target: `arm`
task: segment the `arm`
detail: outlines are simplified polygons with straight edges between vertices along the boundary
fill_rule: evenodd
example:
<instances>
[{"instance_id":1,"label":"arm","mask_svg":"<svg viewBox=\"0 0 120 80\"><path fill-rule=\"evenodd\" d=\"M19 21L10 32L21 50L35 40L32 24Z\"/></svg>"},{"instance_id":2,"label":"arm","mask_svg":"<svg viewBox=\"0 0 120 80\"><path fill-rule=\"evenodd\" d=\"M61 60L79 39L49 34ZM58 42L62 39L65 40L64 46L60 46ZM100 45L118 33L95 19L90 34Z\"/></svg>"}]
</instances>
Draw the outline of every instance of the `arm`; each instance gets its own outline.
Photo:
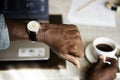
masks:
<instances>
[{"instance_id":1,"label":"arm","mask_svg":"<svg viewBox=\"0 0 120 80\"><path fill-rule=\"evenodd\" d=\"M79 61L76 59L79 57L83 57L84 53L83 52L83 46L82 41L79 30L78 29L75 25L71 25L59 24L53 24L41 23L41 27L42 27L39 31L37 35L37 39L39 42L43 42L47 44L59 57L69 61L71 62L78 67L80 66ZM14 22L6 21L6 23L7 23L10 36L10 40L14 41L12 40L24 39L28 40L29 39L28 34L26 30L26 27L27 23L19 22Z\"/></svg>"},{"instance_id":2,"label":"arm","mask_svg":"<svg viewBox=\"0 0 120 80\"><path fill-rule=\"evenodd\" d=\"M10 41L23 40L28 40L29 39L28 34L26 28L26 23L20 21L6 20L5 19L6 23L6 24L8 28L10 39Z\"/></svg>"}]
</instances>

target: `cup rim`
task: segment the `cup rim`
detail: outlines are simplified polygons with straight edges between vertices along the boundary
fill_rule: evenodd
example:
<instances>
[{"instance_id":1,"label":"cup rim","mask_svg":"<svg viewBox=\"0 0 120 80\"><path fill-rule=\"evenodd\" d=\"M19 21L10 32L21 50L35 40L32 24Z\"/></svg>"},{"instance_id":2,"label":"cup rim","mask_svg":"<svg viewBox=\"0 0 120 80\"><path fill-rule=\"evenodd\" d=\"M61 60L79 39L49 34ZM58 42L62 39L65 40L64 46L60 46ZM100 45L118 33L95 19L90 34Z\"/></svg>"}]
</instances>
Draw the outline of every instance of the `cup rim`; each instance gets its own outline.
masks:
<instances>
[{"instance_id":1,"label":"cup rim","mask_svg":"<svg viewBox=\"0 0 120 80\"><path fill-rule=\"evenodd\" d=\"M93 44L93 48L101 53L105 52L103 53L110 53L111 52L111 53L115 51L116 51L117 47L116 43L111 39L106 37L99 37L94 40L92 46ZM113 45L114 46L112 51L110 51L106 52L108 51L103 51L97 48L97 47L95 46L99 44L104 44ZM107 43L103 41L104 42L100 42L100 39L102 39L106 41L110 41L108 42ZM99 41L98 42L98 43L95 42ZM108 44L109 43L111 44Z\"/></svg>"}]
</instances>

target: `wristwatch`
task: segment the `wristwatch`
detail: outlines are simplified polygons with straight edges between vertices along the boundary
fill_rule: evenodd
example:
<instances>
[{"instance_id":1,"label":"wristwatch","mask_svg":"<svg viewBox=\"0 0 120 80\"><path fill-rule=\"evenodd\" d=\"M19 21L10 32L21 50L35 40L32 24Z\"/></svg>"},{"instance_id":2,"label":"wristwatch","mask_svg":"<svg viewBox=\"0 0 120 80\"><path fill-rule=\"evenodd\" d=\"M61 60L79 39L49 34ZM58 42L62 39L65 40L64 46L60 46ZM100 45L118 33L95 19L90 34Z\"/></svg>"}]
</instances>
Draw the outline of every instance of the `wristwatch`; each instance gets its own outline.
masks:
<instances>
[{"instance_id":1,"label":"wristwatch","mask_svg":"<svg viewBox=\"0 0 120 80\"><path fill-rule=\"evenodd\" d=\"M37 21L30 21L29 23L28 21L27 27L29 38L29 40L33 41L37 41L36 35L37 35L39 30L41 27L39 22Z\"/></svg>"}]
</instances>

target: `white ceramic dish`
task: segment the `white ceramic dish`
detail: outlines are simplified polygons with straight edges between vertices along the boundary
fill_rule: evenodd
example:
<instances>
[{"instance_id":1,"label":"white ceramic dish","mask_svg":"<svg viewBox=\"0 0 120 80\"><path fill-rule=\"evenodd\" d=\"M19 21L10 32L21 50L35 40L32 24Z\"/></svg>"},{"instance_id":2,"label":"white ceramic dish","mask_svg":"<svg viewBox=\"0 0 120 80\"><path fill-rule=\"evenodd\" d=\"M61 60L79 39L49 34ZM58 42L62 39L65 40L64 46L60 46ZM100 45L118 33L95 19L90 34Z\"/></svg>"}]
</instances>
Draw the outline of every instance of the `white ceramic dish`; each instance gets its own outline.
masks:
<instances>
[{"instance_id":1,"label":"white ceramic dish","mask_svg":"<svg viewBox=\"0 0 120 80\"><path fill-rule=\"evenodd\" d=\"M86 48L85 51L85 55L87 59L90 63L94 63L98 61L97 60L94 56L93 51L93 47L91 42Z\"/></svg>"}]
</instances>

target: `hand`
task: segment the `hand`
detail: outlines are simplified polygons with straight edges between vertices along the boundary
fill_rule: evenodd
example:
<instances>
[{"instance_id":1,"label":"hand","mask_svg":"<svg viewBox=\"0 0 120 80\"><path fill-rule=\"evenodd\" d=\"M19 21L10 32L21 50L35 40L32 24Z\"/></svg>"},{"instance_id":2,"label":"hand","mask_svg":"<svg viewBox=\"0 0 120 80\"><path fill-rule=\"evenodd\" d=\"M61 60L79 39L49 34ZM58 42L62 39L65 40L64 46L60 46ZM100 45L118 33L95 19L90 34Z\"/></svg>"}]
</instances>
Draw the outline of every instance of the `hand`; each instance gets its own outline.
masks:
<instances>
[{"instance_id":1,"label":"hand","mask_svg":"<svg viewBox=\"0 0 120 80\"><path fill-rule=\"evenodd\" d=\"M106 61L110 62L110 64L106 63L103 62L103 60L102 56L100 56L98 61L89 71L88 76L88 80L114 80L116 77L116 73L118 69L118 61L115 59L111 58L107 58Z\"/></svg>"},{"instance_id":2,"label":"hand","mask_svg":"<svg viewBox=\"0 0 120 80\"><path fill-rule=\"evenodd\" d=\"M43 42L49 45L54 52L60 57L71 62L77 67L79 68L80 66L80 64L78 60L76 59L79 57L83 57L84 53L83 52L83 46L82 41L79 30L78 29L75 25L68 25L58 24L60 25L56 24L40 24L43 26L42 29L41 28L37 36L38 40Z\"/></svg>"}]
</instances>

